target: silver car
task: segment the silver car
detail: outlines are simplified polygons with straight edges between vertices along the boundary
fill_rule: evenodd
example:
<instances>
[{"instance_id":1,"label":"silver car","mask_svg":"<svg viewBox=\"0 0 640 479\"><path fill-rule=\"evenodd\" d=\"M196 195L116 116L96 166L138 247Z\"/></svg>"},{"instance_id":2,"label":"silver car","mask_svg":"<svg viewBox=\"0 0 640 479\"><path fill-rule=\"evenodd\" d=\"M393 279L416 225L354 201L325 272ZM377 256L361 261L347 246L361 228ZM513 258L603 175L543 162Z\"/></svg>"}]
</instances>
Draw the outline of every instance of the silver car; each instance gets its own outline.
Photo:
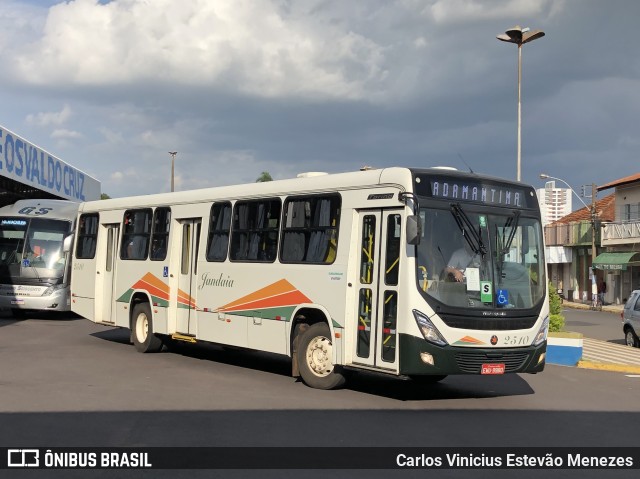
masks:
<instances>
[{"instance_id":1,"label":"silver car","mask_svg":"<svg viewBox=\"0 0 640 479\"><path fill-rule=\"evenodd\" d=\"M621 314L623 322L623 331L625 335L625 343L629 346L640 347L639 332L640 334L640 290L633 290Z\"/></svg>"}]
</instances>

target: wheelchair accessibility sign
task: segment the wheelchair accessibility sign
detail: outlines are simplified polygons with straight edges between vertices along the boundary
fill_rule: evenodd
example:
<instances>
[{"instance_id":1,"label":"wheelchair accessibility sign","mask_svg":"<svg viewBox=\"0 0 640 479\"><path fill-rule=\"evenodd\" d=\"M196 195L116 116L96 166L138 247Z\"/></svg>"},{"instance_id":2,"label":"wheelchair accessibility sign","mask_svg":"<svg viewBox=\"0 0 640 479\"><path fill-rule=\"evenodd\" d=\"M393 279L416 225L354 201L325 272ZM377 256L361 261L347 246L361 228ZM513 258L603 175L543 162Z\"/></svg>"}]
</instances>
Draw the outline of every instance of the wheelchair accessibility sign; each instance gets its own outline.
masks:
<instances>
[{"instance_id":1,"label":"wheelchair accessibility sign","mask_svg":"<svg viewBox=\"0 0 640 479\"><path fill-rule=\"evenodd\" d=\"M500 306L507 306L509 303L509 295L508 290L504 289L498 289L497 292L497 305Z\"/></svg>"}]
</instances>

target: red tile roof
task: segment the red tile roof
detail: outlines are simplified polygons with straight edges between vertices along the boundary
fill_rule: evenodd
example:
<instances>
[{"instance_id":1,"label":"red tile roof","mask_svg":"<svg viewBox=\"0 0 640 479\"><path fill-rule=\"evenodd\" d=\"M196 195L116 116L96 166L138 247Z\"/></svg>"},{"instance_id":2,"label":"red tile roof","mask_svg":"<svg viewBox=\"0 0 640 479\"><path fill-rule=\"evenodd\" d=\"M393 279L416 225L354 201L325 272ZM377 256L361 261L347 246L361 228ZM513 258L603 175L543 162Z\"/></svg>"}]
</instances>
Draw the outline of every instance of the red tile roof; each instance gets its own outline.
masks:
<instances>
[{"instance_id":1,"label":"red tile roof","mask_svg":"<svg viewBox=\"0 0 640 479\"><path fill-rule=\"evenodd\" d=\"M600 191L614 187L625 185L630 183L639 182L640 180L640 173L635 173L637 174L632 175L616 180L603 185L597 186L597 190Z\"/></svg>"},{"instance_id":2,"label":"red tile roof","mask_svg":"<svg viewBox=\"0 0 640 479\"><path fill-rule=\"evenodd\" d=\"M615 220L615 194L611 194L601 199L596 201L596 215L599 220L603 222ZM591 215L590 208L583 207L583 208L575 211L551 224L568 224L574 222L587 221L591 221Z\"/></svg>"}]
</instances>

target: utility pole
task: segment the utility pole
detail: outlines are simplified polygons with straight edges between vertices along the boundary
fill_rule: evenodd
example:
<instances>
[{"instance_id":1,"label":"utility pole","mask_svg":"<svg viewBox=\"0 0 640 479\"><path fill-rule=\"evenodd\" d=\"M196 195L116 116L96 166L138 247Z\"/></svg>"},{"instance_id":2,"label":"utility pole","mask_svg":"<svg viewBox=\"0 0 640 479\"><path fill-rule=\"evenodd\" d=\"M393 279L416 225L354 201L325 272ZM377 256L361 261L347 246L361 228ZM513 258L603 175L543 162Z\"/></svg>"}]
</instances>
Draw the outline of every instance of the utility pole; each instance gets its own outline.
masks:
<instances>
[{"instance_id":1,"label":"utility pole","mask_svg":"<svg viewBox=\"0 0 640 479\"><path fill-rule=\"evenodd\" d=\"M592 184L592 191L591 214L592 226L593 230L592 239L592 268L595 263L596 255L597 257L596 244L596 235L597 229L596 220L597 216L596 207L596 193L597 195L596 184Z\"/></svg>"},{"instance_id":2,"label":"utility pole","mask_svg":"<svg viewBox=\"0 0 640 479\"><path fill-rule=\"evenodd\" d=\"M591 201L591 213L592 235L591 256L592 262L591 266L592 282L592 304L595 305L596 304L594 299L598 293L597 284L596 274L595 269L595 262L597 254L596 243L596 235L597 231L596 218L596 193L597 195L596 185L592 182Z\"/></svg>"},{"instance_id":3,"label":"utility pole","mask_svg":"<svg viewBox=\"0 0 640 479\"><path fill-rule=\"evenodd\" d=\"M172 158L171 167L171 182L170 187L171 187L170 191L174 193L174 173L175 157L177 153L177 151L170 151L169 154L170 154Z\"/></svg>"}]
</instances>

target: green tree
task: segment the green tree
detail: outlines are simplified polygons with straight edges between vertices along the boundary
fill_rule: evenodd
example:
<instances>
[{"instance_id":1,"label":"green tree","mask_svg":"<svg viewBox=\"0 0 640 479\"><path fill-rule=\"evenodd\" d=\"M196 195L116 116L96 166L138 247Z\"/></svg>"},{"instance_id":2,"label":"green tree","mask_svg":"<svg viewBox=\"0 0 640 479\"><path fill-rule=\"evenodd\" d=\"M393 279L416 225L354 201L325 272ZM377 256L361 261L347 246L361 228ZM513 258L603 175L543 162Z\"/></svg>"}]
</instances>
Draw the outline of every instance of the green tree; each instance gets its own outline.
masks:
<instances>
[{"instance_id":1,"label":"green tree","mask_svg":"<svg viewBox=\"0 0 640 479\"><path fill-rule=\"evenodd\" d=\"M564 329L565 319L562 313L562 304L561 299L551 281L548 286L549 292L549 306L550 310L549 331L552 332L556 332L560 331Z\"/></svg>"},{"instance_id":2,"label":"green tree","mask_svg":"<svg viewBox=\"0 0 640 479\"><path fill-rule=\"evenodd\" d=\"M260 176L256 179L256 182L262 182L273 181L273 179L268 171L263 171Z\"/></svg>"},{"instance_id":3,"label":"green tree","mask_svg":"<svg viewBox=\"0 0 640 479\"><path fill-rule=\"evenodd\" d=\"M103 200L107 199L111 199L111 198L108 194L104 193L102 193L100 199Z\"/></svg>"}]
</instances>

